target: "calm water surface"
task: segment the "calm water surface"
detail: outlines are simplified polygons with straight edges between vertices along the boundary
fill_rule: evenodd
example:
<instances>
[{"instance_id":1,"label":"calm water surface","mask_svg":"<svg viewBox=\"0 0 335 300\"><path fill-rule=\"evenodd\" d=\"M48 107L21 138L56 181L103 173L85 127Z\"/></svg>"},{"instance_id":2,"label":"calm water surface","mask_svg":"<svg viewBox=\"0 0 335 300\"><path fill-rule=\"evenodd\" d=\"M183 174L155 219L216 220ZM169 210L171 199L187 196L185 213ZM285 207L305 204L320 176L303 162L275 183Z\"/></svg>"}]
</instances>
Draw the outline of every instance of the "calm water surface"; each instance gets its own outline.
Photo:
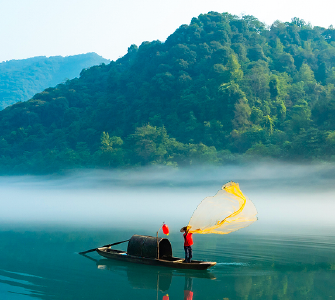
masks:
<instances>
[{"instance_id":1,"label":"calm water surface","mask_svg":"<svg viewBox=\"0 0 335 300\"><path fill-rule=\"evenodd\" d=\"M133 234L154 235L163 221L170 225L170 238L174 256L183 256L183 240L179 230L188 220L196 206L205 196L214 195L221 185L213 179L204 185L189 185L186 174L181 181L185 185L176 185L171 178L154 186L134 183L134 176L131 184L110 184L114 177L108 179L108 188L103 184L94 184L91 178L80 186L81 177L65 181L18 178L3 179L0 188L7 201L1 200L0 227L0 299L164 299L194 299L335 299L335 246L334 221L331 216L334 208L333 176L324 176L326 184L314 190L309 182L306 186L297 182L281 190L280 185L247 180L241 174L246 174L241 170L239 182L242 190L255 204L259 212L259 220L249 227L228 235L194 235L194 259L216 261L217 265L207 271L180 271L172 269L118 262L105 259L94 252L82 257L78 252L106 244L130 238ZM126 250L126 244L118 245L117 249ZM223 171L220 181L227 182L226 178ZM283 177L288 181L286 173Z\"/></svg>"}]
</instances>

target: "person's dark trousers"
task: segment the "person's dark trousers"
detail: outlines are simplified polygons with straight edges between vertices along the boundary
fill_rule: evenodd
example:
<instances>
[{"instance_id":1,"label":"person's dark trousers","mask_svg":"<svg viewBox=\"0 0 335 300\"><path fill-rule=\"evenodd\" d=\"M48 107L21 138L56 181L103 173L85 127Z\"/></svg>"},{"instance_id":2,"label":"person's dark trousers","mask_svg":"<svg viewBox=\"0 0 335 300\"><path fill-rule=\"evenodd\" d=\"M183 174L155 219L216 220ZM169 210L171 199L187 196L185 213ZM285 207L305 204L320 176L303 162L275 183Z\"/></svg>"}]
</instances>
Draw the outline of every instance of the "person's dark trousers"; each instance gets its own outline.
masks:
<instances>
[{"instance_id":1,"label":"person's dark trousers","mask_svg":"<svg viewBox=\"0 0 335 300\"><path fill-rule=\"evenodd\" d=\"M189 262L187 263L191 262L192 256L192 247L190 246L184 246L185 254L185 262Z\"/></svg>"}]
</instances>

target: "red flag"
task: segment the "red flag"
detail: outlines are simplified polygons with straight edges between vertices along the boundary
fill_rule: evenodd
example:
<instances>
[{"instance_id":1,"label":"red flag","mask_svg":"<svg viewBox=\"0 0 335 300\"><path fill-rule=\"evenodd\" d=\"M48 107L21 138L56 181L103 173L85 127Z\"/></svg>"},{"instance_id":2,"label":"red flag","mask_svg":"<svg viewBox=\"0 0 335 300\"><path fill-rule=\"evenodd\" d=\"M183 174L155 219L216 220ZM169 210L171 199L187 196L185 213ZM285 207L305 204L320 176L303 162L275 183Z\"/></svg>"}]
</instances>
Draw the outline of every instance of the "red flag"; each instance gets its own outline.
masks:
<instances>
[{"instance_id":1,"label":"red flag","mask_svg":"<svg viewBox=\"0 0 335 300\"><path fill-rule=\"evenodd\" d=\"M167 225L165 224L162 225L162 230L164 234L169 235L169 229Z\"/></svg>"}]
</instances>

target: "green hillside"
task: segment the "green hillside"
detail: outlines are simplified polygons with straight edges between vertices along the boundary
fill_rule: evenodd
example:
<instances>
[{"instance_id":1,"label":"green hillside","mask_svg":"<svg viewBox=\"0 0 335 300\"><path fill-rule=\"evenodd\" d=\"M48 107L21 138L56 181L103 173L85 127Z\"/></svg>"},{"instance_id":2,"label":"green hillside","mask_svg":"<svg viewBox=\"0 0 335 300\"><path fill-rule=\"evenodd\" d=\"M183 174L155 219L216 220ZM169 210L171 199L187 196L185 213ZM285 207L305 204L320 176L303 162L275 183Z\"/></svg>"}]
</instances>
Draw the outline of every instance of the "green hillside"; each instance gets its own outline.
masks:
<instances>
[{"instance_id":1,"label":"green hillside","mask_svg":"<svg viewBox=\"0 0 335 300\"><path fill-rule=\"evenodd\" d=\"M276 22L269 28L252 16L237 17L229 14L212 12L192 19L191 25L182 25L163 43L159 41L143 42L139 47L132 45L125 56L107 65L95 66L81 72L80 78L73 79L36 95L27 102L15 104L0 112L0 164L3 172L50 172L79 167L114 167L155 164L188 165L201 162L219 164L260 156L286 160L332 160L335 153L335 30L310 25L297 18L288 23Z\"/></svg>"},{"instance_id":2,"label":"green hillside","mask_svg":"<svg viewBox=\"0 0 335 300\"><path fill-rule=\"evenodd\" d=\"M27 100L37 93L42 91L46 88L56 85L66 80L78 77L82 69L103 63L108 63L109 61L94 53L88 53L77 55L64 57L60 56L48 57L36 57L20 60L12 60L0 63L0 109L2 109L17 102Z\"/></svg>"}]
</instances>

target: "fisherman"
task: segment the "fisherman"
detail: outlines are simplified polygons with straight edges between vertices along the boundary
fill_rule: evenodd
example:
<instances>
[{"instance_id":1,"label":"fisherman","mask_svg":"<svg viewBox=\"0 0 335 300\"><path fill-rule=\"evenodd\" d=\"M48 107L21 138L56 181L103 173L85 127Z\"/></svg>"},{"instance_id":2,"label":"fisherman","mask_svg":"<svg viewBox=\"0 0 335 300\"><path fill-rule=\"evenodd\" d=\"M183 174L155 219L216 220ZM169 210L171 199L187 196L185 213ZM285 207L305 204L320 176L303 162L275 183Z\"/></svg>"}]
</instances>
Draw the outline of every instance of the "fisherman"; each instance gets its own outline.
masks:
<instances>
[{"instance_id":1,"label":"fisherman","mask_svg":"<svg viewBox=\"0 0 335 300\"><path fill-rule=\"evenodd\" d=\"M185 261L186 263L190 263L192 258L192 250L193 240L192 236L193 234L189 232L189 228L190 227L186 226L182 228L181 228L180 232L184 232L183 236L184 238L184 243L185 257Z\"/></svg>"}]
</instances>

